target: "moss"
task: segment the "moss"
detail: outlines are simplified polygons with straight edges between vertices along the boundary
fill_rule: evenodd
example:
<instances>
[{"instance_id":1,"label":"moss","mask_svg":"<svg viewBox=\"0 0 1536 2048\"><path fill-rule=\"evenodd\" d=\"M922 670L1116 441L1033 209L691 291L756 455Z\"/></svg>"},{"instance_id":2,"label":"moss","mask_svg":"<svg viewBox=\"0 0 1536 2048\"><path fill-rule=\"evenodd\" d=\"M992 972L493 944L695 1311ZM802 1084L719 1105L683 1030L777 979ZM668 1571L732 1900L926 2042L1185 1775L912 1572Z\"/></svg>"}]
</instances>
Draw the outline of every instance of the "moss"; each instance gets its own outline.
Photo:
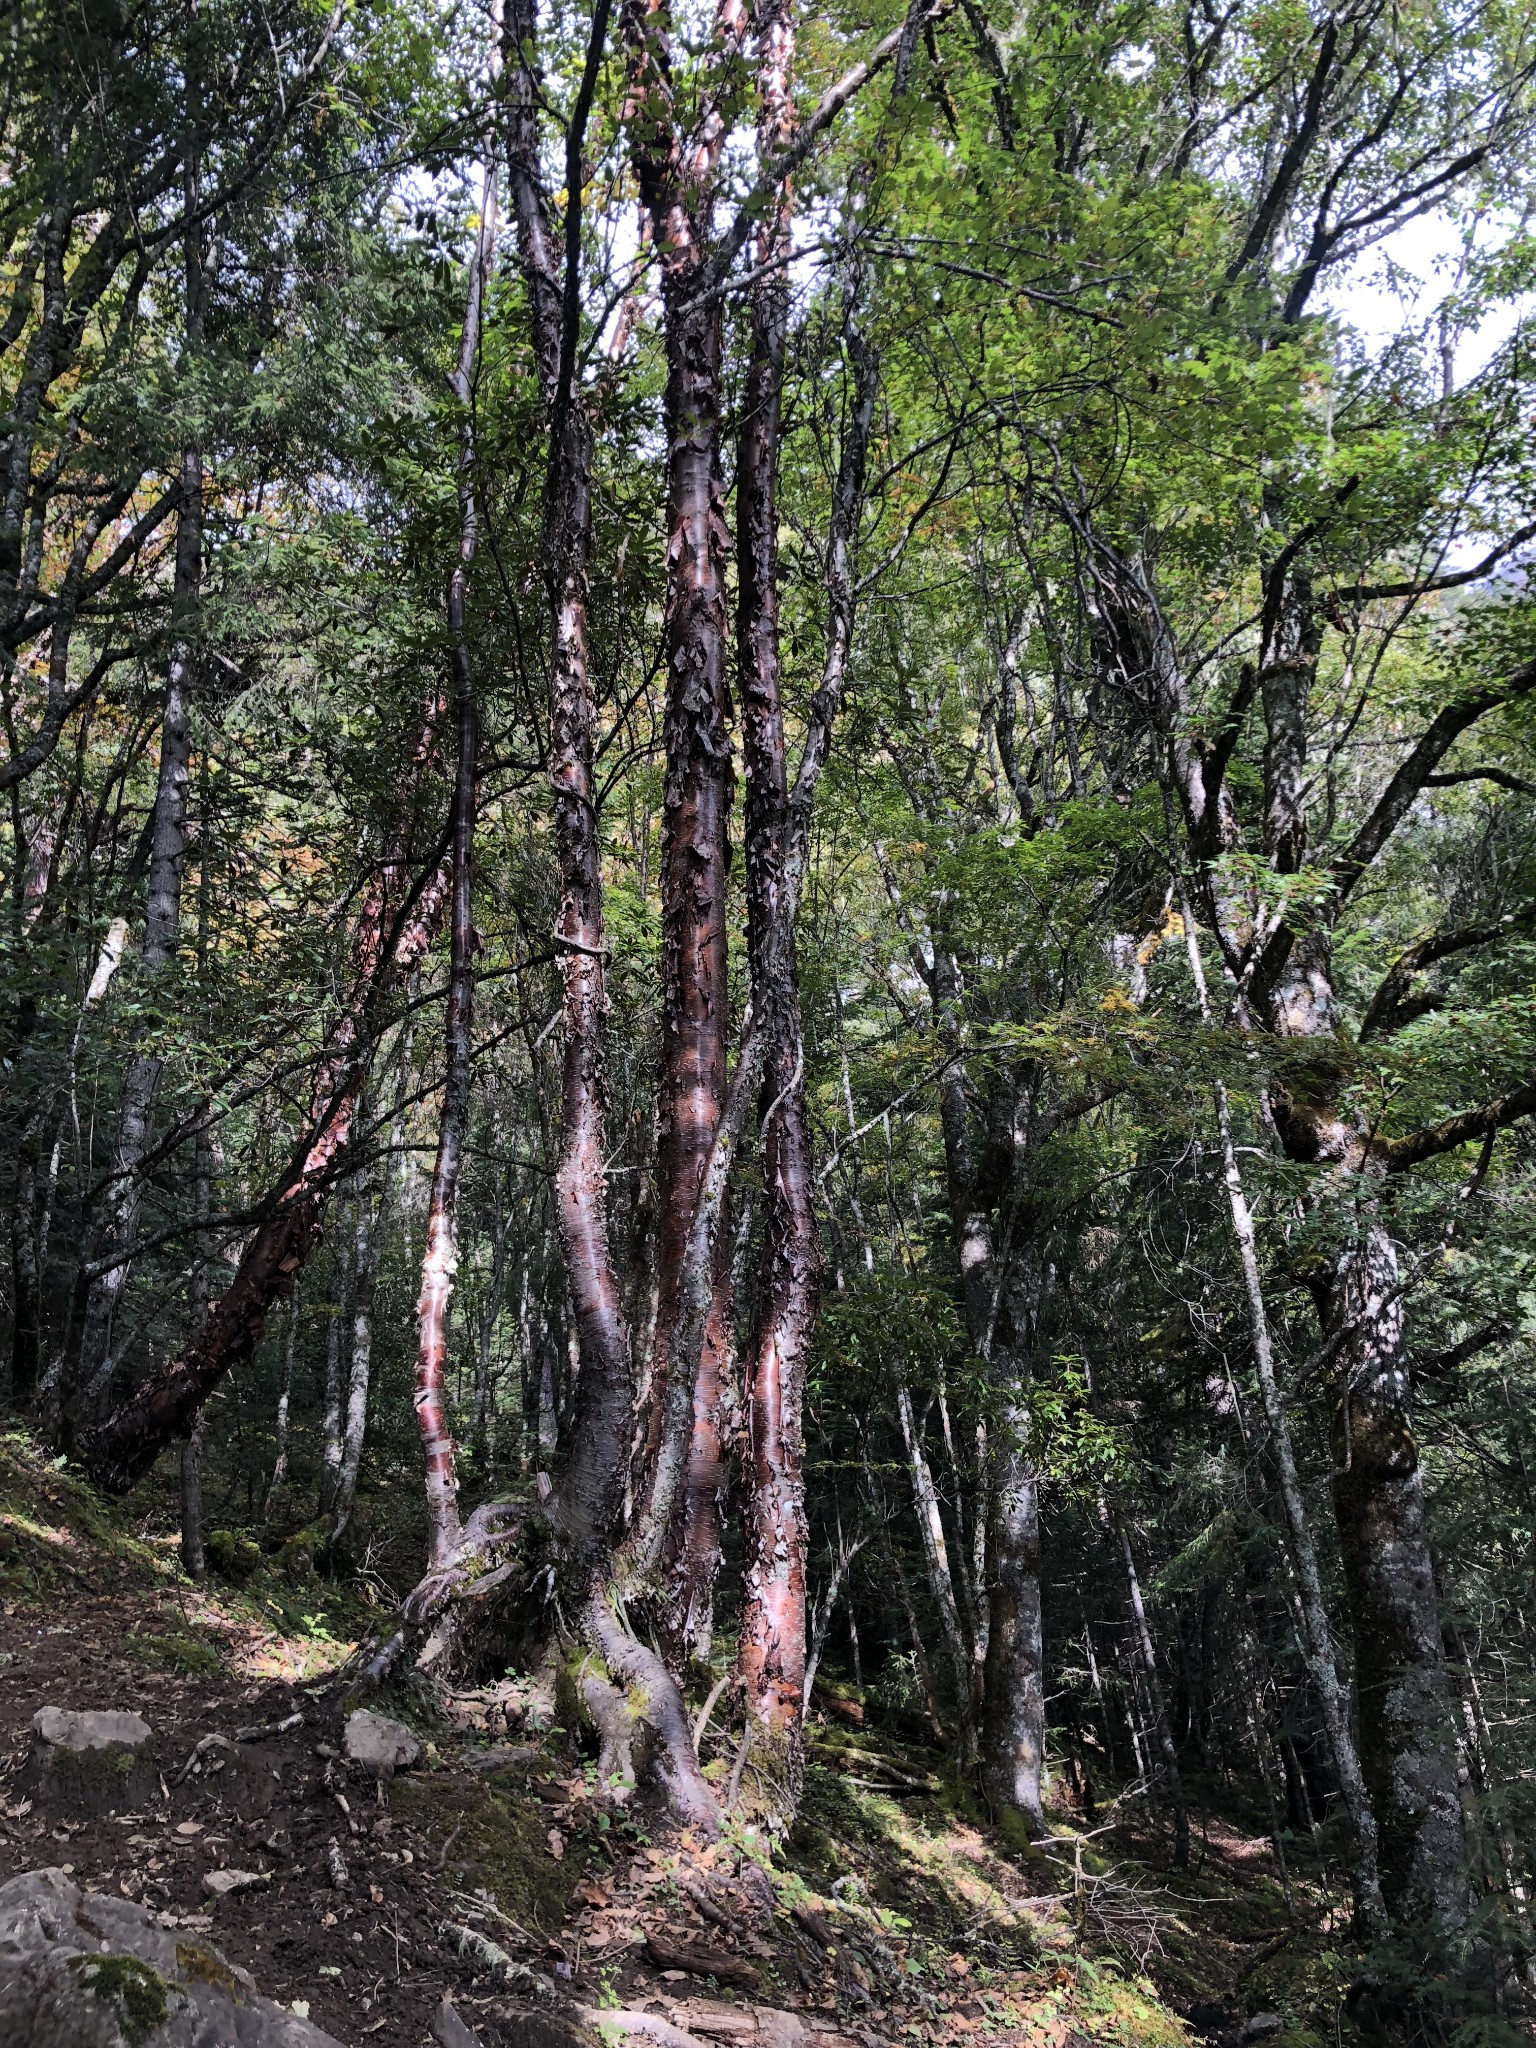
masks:
<instances>
[{"instance_id":1,"label":"moss","mask_svg":"<svg viewBox=\"0 0 1536 2048\"><path fill-rule=\"evenodd\" d=\"M449 1870L463 1869L472 1884L487 1887L503 1912L532 1933L547 1934L556 1931L567 1911L574 1886L580 1880L586 1858L579 1838L570 1840L559 1862L548 1853L548 1825L533 1799L499 1779L490 1786L464 1784L444 1777L396 1779L390 1801L397 1814L418 1826L436 1845L451 1842Z\"/></svg>"},{"instance_id":2,"label":"moss","mask_svg":"<svg viewBox=\"0 0 1536 2048\"><path fill-rule=\"evenodd\" d=\"M222 1674L224 1667L223 1659L215 1646L204 1639L179 1633L149 1634L130 1632L124 1645L129 1655L153 1668L190 1676L214 1676Z\"/></svg>"},{"instance_id":3,"label":"moss","mask_svg":"<svg viewBox=\"0 0 1536 2048\"><path fill-rule=\"evenodd\" d=\"M222 1992L234 2002L241 2002L247 1999L246 1989L229 1965L215 1953L198 1945L177 1942L175 1951L178 1970L189 1981L205 1984Z\"/></svg>"},{"instance_id":4,"label":"moss","mask_svg":"<svg viewBox=\"0 0 1536 2048\"><path fill-rule=\"evenodd\" d=\"M294 1533L281 1544L272 1560L274 1567L293 1584L304 1584L315 1579L317 1557L326 1547L328 1536L327 1524L317 1521Z\"/></svg>"},{"instance_id":5,"label":"moss","mask_svg":"<svg viewBox=\"0 0 1536 2048\"><path fill-rule=\"evenodd\" d=\"M261 1564L261 1554L258 1544L230 1530L220 1529L207 1533L204 1546L207 1563L220 1577L238 1582L248 1579Z\"/></svg>"},{"instance_id":6,"label":"moss","mask_svg":"<svg viewBox=\"0 0 1536 2048\"><path fill-rule=\"evenodd\" d=\"M129 2048L140 2048L170 2015L172 1988L151 1966L129 1953L72 1957L69 1967L76 1972L84 1989L99 2002L110 2007Z\"/></svg>"}]
</instances>

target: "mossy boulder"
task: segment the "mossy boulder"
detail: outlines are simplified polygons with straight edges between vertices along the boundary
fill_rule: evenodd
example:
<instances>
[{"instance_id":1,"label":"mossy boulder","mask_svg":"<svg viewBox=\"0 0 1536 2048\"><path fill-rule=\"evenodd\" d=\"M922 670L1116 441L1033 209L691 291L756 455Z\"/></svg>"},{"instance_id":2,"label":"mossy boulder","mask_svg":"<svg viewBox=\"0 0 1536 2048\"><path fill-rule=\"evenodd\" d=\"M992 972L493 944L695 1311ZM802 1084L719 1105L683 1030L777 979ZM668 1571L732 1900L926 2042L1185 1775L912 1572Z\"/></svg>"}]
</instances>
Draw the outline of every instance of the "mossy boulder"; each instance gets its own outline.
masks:
<instances>
[{"instance_id":1,"label":"mossy boulder","mask_svg":"<svg viewBox=\"0 0 1536 2048\"><path fill-rule=\"evenodd\" d=\"M240 2048L339 2048L333 2037L259 1994L251 1978L211 1948L175 1942L143 1907L122 1899L84 1892L56 1868L25 1873L0 1886L0 2041L8 2048L207 2048L207 2043L240 2044Z\"/></svg>"},{"instance_id":2,"label":"mossy boulder","mask_svg":"<svg viewBox=\"0 0 1536 2048\"><path fill-rule=\"evenodd\" d=\"M204 1543L205 1558L209 1568L222 1578L240 1584L251 1577L261 1564L261 1552L258 1544L228 1529L215 1529L206 1535Z\"/></svg>"},{"instance_id":3,"label":"mossy boulder","mask_svg":"<svg viewBox=\"0 0 1536 2048\"><path fill-rule=\"evenodd\" d=\"M133 1712L75 1711L45 1705L33 1718L31 1748L27 1765L27 1781L40 1810L50 1816L90 1817L133 1810L156 1796L158 1785L154 1735L146 1722Z\"/></svg>"},{"instance_id":4,"label":"mossy boulder","mask_svg":"<svg viewBox=\"0 0 1536 2048\"><path fill-rule=\"evenodd\" d=\"M296 1532L283 1541L275 1553L272 1561L278 1571L294 1585L304 1584L316 1578L317 1556L327 1548L329 1532L324 1522L316 1522Z\"/></svg>"}]
</instances>

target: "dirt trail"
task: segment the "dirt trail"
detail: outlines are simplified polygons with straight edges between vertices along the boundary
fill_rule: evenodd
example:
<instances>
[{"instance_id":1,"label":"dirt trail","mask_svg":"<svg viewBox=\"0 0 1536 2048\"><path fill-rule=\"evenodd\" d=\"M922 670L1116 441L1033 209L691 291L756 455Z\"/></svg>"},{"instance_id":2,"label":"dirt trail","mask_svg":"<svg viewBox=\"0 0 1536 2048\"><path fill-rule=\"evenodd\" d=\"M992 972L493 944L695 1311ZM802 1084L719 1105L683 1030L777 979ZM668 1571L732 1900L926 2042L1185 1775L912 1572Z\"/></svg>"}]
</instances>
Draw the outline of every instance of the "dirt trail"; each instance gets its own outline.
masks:
<instances>
[{"instance_id":1,"label":"dirt trail","mask_svg":"<svg viewBox=\"0 0 1536 2048\"><path fill-rule=\"evenodd\" d=\"M615 1813L601 1805L594 1770L562 1737L539 1742L520 1730L516 1686L436 1698L414 1719L428 1746L420 1765L381 1789L345 1759L329 1673L345 1651L304 1608L332 1597L312 1583L297 1592L266 1571L242 1591L197 1592L177 1577L168 1555L130 1537L79 1488L34 1456L0 1471L0 1878L54 1863L85 1887L122 1894L219 1947L273 2000L296 2004L344 2043L421 2048L446 1990L487 2048L527 2047L529 2013L624 2008L736 2048L937 2048L973 2034L1012 2048L1076 2048L1088 2042L1179 2048L1187 2029L1139 1969L1148 1966L1189 2013L1215 1975L1235 1979L1274 1920L1271 1888L1246 1869L1239 1840L1210 1843L1227 1940L1208 1924L1185 1927L1199 1976L1176 1983L1181 1920L1146 1884L1071 1890L1070 1864L1009 1857L934 1774L939 1759L869 1732L814 1728L801 1823L784 1859L765 1872L739 1831L712 1845L666 1829L642 1807ZM156 1733L161 1793L134 1812L80 1823L35 1810L22 1783L33 1716L41 1706L137 1710ZM221 1869L251 1873L258 1882L216 1898L206 1880ZM734 1744L722 1728L706 1767L724 1777Z\"/></svg>"}]
</instances>

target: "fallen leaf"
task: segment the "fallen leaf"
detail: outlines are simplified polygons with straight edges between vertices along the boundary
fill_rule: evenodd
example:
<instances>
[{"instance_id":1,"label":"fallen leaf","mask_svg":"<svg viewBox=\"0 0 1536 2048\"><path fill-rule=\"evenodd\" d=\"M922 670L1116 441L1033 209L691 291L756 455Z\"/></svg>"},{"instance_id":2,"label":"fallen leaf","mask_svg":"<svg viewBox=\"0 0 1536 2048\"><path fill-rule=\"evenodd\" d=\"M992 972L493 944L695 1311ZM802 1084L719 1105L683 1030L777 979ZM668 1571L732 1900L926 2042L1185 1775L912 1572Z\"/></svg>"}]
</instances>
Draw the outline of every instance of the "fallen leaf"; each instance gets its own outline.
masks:
<instances>
[{"instance_id":1,"label":"fallen leaf","mask_svg":"<svg viewBox=\"0 0 1536 2048\"><path fill-rule=\"evenodd\" d=\"M194 1820L186 1820L176 1824L175 1832L184 1837L192 1837L202 1832L202 1823Z\"/></svg>"}]
</instances>

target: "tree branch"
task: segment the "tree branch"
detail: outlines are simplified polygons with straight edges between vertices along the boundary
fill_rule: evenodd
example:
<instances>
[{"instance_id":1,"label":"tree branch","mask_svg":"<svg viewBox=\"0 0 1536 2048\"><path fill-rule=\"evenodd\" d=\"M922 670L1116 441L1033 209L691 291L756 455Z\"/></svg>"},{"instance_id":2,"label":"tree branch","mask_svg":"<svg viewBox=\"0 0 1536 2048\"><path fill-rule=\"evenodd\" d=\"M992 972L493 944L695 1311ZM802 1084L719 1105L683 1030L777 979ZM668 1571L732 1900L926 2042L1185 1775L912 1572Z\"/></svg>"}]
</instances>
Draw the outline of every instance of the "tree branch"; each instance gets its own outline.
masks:
<instances>
[{"instance_id":1,"label":"tree branch","mask_svg":"<svg viewBox=\"0 0 1536 2048\"><path fill-rule=\"evenodd\" d=\"M1450 1151L1476 1139L1486 1139L1496 1131L1536 1111L1536 1080L1531 1080L1481 1106L1400 1137L1372 1139L1368 1155L1384 1164L1388 1172L1397 1172Z\"/></svg>"}]
</instances>

